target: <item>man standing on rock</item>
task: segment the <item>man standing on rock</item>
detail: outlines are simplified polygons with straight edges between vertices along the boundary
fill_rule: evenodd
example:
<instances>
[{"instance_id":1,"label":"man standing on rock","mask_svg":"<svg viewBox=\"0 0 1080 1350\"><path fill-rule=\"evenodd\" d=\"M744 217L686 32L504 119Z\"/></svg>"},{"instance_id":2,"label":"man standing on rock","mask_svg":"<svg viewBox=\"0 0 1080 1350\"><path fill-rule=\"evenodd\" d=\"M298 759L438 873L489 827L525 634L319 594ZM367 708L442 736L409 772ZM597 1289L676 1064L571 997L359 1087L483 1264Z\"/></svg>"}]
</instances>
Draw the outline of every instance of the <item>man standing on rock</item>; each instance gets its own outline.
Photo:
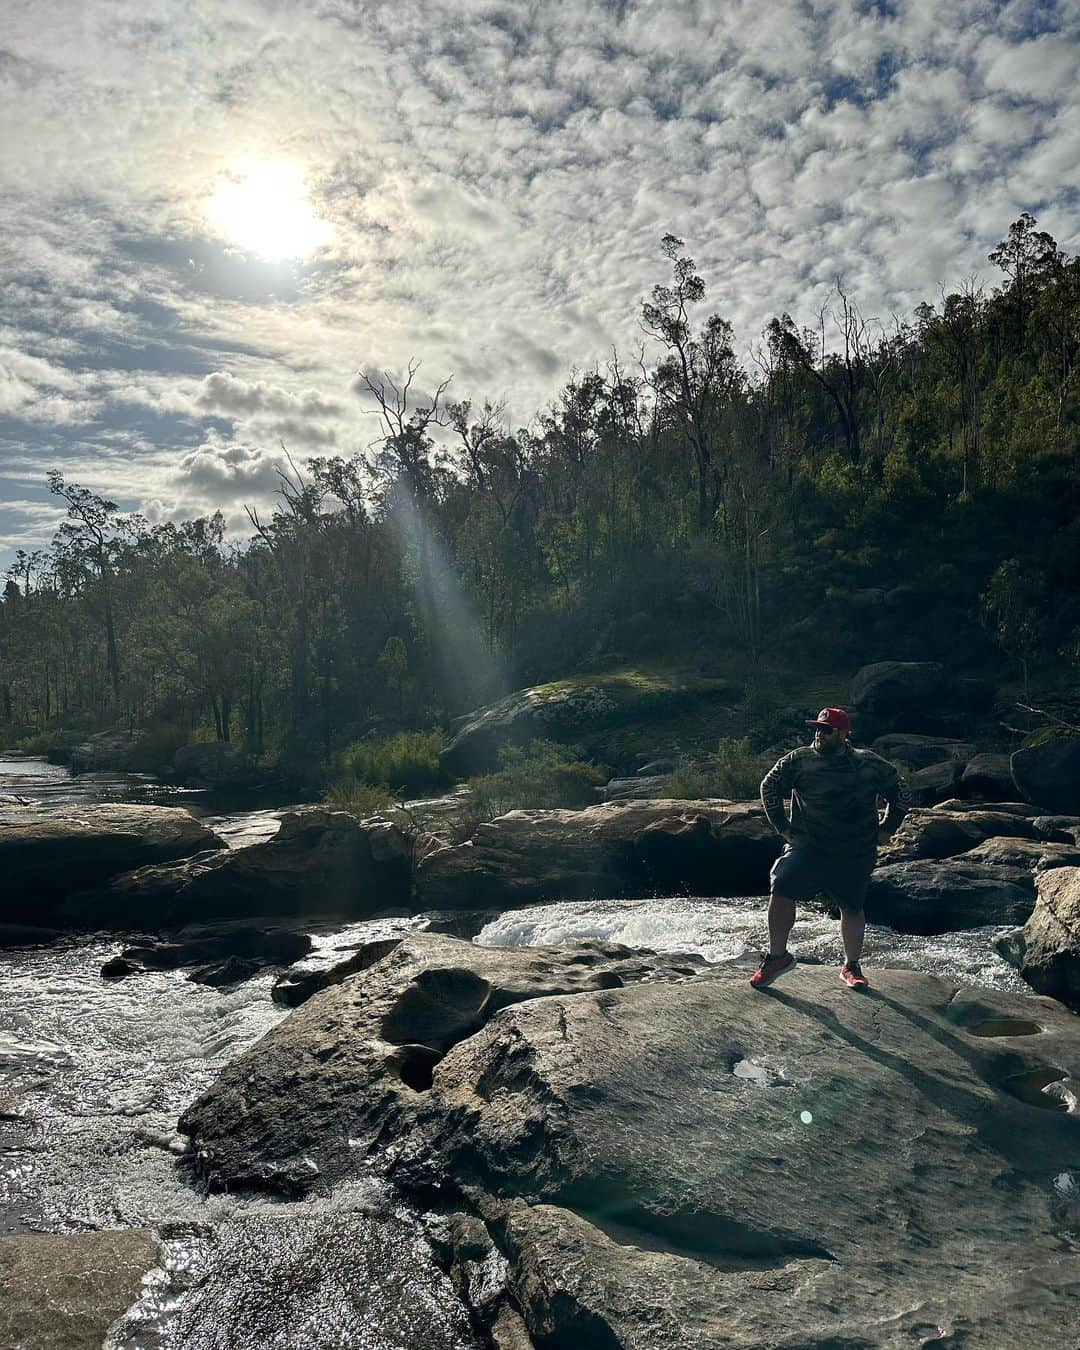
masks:
<instances>
[{"instance_id":1,"label":"man standing on rock","mask_svg":"<svg viewBox=\"0 0 1080 1350\"><path fill-rule=\"evenodd\" d=\"M813 742L782 757L761 782L761 798L768 820L786 844L772 870L768 917L770 949L749 981L754 988L763 988L797 964L786 946L795 919L796 905L822 893L840 909L840 927L845 956L841 976L854 990L868 987L860 966L865 927L864 900L878 845L894 833L911 804L907 788L894 766L873 752L849 746L850 718L842 708L826 707L807 725L815 727ZM879 817L878 798L888 803L884 818ZM785 813L784 798L791 794L790 821Z\"/></svg>"}]
</instances>

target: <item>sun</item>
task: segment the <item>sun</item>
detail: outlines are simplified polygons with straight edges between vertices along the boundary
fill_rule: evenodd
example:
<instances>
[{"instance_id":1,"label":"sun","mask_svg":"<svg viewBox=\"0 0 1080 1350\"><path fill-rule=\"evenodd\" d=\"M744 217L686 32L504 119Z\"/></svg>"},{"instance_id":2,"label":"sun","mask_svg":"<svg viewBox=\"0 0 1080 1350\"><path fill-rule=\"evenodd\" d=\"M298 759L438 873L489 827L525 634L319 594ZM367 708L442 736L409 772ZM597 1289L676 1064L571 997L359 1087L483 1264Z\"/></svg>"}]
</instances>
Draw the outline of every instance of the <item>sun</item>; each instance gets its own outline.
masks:
<instances>
[{"instance_id":1,"label":"sun","mask_svg":"<svg viewBox=\"0 0 1080 1350\"><path fill-rule=\"evenodd\" d=\"M213 193L208 206L209 219L214 228L239 248L270 260L300 259L308 256L331 239L330 224L317 215L309 198L302 167L295 162L282 160L242 160L235 163Z\"/></svg>"}]
</instances>

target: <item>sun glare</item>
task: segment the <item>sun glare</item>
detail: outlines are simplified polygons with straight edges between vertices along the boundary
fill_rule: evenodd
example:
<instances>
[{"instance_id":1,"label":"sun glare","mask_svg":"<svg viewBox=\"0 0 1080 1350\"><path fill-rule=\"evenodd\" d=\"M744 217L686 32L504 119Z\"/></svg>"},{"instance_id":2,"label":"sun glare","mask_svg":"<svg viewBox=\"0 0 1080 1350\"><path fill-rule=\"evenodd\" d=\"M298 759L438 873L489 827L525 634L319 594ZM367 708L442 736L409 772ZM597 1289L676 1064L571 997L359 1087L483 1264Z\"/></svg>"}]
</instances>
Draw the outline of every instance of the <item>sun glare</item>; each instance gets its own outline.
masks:
<instances>
[{"instance_id":1,"label":"sun glare","mask_svg":"<svg viewBox=\"0 0 1080 1350\"><path fill-rule=\"evenodd\" d=\"M237 247L272 260L307 257L331 237L331 225L316 214L309 198L301 165L288 161L247 161L237 162L210 198L208 213L211 224Z\"/></svg>"}]
</instances>

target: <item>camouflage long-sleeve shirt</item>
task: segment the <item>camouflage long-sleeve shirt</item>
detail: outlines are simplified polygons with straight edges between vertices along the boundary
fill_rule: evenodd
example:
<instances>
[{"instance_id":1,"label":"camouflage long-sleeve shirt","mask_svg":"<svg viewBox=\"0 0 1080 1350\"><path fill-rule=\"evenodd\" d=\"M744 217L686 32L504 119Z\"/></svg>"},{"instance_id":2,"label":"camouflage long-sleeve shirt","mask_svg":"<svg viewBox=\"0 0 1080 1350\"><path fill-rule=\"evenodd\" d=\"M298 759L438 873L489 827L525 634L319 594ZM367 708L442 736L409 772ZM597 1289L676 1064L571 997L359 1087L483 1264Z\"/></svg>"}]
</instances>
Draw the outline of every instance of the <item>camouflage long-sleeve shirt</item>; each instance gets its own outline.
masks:
<instances>
[{"instance_id":1,"label":"camouflage long-sleeve shirt","mask_svg":"<svg viewBox=\"0 0 1080 1350\"><path fill-rule=\"evenodd\" d=\"M761 782L761 799L767 816L774 829L820 853L851 858L874 858L880 828L892 834L912 804L907 788L894 766L872 751L845 746L839 753L823 753L810 746L799 747L781 758ZM878 815L878 798L888 803L884 819ZM790 821L785 813L784 798L791 794Z\"/></svg>"}]
</instances>

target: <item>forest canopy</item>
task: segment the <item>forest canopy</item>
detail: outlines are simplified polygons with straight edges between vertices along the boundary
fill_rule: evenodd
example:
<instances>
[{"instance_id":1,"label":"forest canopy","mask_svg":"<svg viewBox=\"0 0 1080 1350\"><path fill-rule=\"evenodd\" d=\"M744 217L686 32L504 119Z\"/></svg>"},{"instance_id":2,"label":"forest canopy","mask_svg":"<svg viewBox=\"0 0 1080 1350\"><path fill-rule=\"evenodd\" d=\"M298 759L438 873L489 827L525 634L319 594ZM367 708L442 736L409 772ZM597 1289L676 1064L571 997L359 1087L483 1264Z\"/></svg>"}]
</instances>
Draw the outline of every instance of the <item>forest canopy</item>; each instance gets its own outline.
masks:
<instances>
[{"instance_id":1,"label":"forest canopy","mask_svg":"<svg viewBox=\"0 0 1080 1350\"><path fill-rule=\"evenodd\" d=\"M259 756L341 744L377 722L419 726L464 711L511 688L557 675L589 657L731 652L757 665L804 656L845 671L859 661L901 656L1030 671L1080 661L1080 415L1076 371L1080 340L1080 267L1025 213L990 255L1001 281L988 290L971 280L924 303L907 319L868 317L840 280L811 327L780 313L742 360L730 322L708 308L706 282L675 235L661 241L668 274L641 306L642 348L576 373L526 430L508 427L501 405L452 398L448 379L422 405L413 397L414 362L403 380L362 376L381 413L381 436L367 453L290 463L268 519L251 510L251 540L227 542L222 516L152 525L54 471L48 481L68 512L48 552L20 552L8 575L0 609L0 717L11 727L197 724Z\"/></svg>"}]
</instances>

